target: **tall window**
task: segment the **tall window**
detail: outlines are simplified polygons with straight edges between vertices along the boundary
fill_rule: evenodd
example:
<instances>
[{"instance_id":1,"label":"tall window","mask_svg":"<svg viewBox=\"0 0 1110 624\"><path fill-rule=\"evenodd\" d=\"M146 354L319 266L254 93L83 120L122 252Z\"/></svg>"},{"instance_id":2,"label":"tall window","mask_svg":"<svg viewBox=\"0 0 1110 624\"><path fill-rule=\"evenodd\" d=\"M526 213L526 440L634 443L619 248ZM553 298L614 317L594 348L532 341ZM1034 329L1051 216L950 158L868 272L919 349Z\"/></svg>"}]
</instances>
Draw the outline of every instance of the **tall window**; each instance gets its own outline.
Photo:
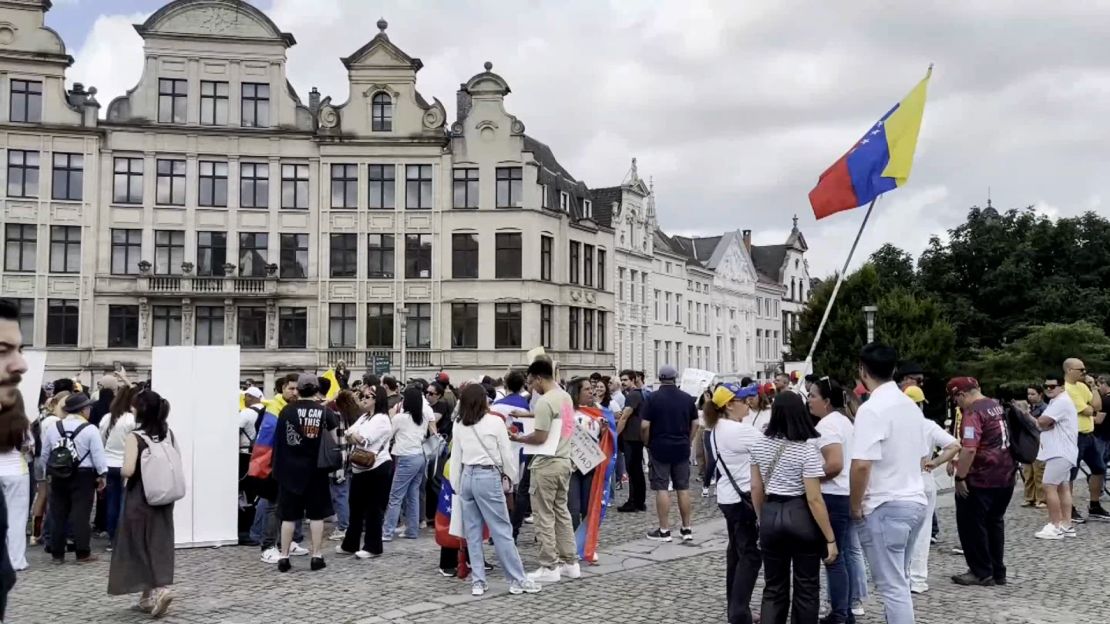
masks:
<instances>
[{"instance_id":1,"label":"tall window","mask_svg":"<svg viewBox=\"0 0 1110 624\"><path fill-rule=\"evenodd\" d=\"M175 123L182 124L186 123L187 95L187 81L183 79L172 79L160 78L159 83L159 98L158 121L162 123Z\"/></svg>"},{"instance_id":2,"label":"tall window","mask_svg":"<svg viewBox=\"0 0 1110 624\"><path fill-rule=\"evenodd\" d=\"M570 197L568 193L562 190L559 195L560 205L560 212L568 213L570 209Z\"/></svg>"},{"instance_id":3,"label":"tall window","mask_svg":"<svg viewBox=\"0 0 1110 624\"><path fill-rule=\"evenodd\" d=\"M218 346L224 344L225 330L225 312L223 306L197 306L195 310L196 320L196 328L195 343L200 346Z\"/></svg>"},{"instance_id":4,"label":"tall window","mask_svg":"<svg viewBox=\"0 0 1110 624\"><path fill-rule=\"evenodd\" d=\"M307 347L307 307L279 307L279 314L278 343L279 348L298 348L303 349Z\"/></svg>"},{"instance_id":5,"label":"tall window","mask_svg":"<svg viewBox=\"0 0 1110 624\"><path fill-rule=\"evenodd\" d=\"M479 207L479 173L477 168L455 168L453 172L453 208L460 209L475 209Z\"/></svg>"},{"instance_id":6,"label":"tall window","mask_svg":"<svg viewBox=\"0 0 1110 624\"><path fill-rule=\"evenodd\" d=\"M502 167L496 169L496 203L498 208L518 207L522 206L522 167Z\"/></svg>"},{"instance_id":7,"label":"tall window","mask_svg":"<svg viewBox=\"0 0 1110 624\"><path fill-rule=\"evenodd\" d=\"M393 279L395 272L395 240L393 234L368 234L368 272L367 277L373 279Z\"/></svg>"},{"instance_id":8,"label":"tall window","mask_svg":"<svg viewBox=\"0 0 1110 624\"><path fill-rule=\"evenodd\" d=\"M591 309L582 309L583 319L583 343L582 348L585 350L593 350L594 318L594 311Z\"/></svg>"},{"instance_id":9,"label":"tall window","mask_svg":"<svg viewBox=\"0 0 1110 624\"><path fill-rule=\"evenodd\" d=\"M497 303L495 307L495 348L520 348L522 343L521 330L521 303Z\"/></svg>"},{"instance_id":10,"label":"tall window","mask_svg":"<svg viewBox=\"0 0 1110 624\"><path fill-rule=\"evenodd\" d=\"M451 320L451 348L478 348L478 325L479 315L477 303L452 303L451 308L452 315Z\"/></svg>"},{"instance_id":11,"label":"tall window","mask_svg":"<svg viewBox=\"0 0 1110 624\"><path fill-rule=\"evenodd\" d=\"M495 269L495 277L500 278L520 278L522 274L522 235L518 233L497 233L495 239L496 246Z\"/></svg>"},{"instance_id":12,"label":"tall window","mask_svg":"<svg viewBox=\"0 0 1110 624\"><path fill-rule=\"evenodd\" d=\"M152 309L152 346L176 346L181 344L182 332L182 310L180 306L174 306L154 305Z\"/></svg>"},{"instance_id":13,"label":"tall window","mask_svg":"<svg viewBox=\"0 0 1110 624\"><path fill-rule=\"evenodd\" d=\"M240 208L269 208L269 169L267 164L255 163L240 163Z\"/></svg>"},{"instance_id":14,"label":"tall window","mask_svg":"<svg viewBox=\"0 0 1110 624\"><path fill-rule=\"evenodd\" d=\"M394 308L392 303L369 303L367 307L367 347L374 348L392 348L394 340Z\"/></svg>"},{"instance_id":15,"label":"tall window","mask_svg":"<svg viewBox=\"0 0 1110 624\"><path fill-rule=\"evenodd\" d=\"M4 271L35 272L37 264L36 258L37 252L37 226L28 224L6 224L5 229L5 254Z\"/></svg>"},{"instance_id":16,"label":"tall window","mask_svg":"<svg viewBox=\"0 0 1110 624\"><path fill-rule=\"evenodd\" d=\"M245 277L265 277L268 254L268 234L259 232L239 232L239 275Z\"/></svg>"},{"instance_id":17,"label":"tall window","mask_svg":"<svg viewBox=\"0 0 1110 624\"><path fill-rule=\"evenodd\" d=\"M281 168L282 174L282 209L307 209L309 205L309 182L308 165L300 164L283 164Z\"/></svg>"},{"instance_id":18,"label":"tall window","mask_svg":"<svg viewBox=\"0 0 1110 624\"><path fill-rule=\"evenodd\" d=\"M13 79L10 84L11 88L10 114L9 119L14 122L20 122L37 123L42 121L42 82L38 81L17 80Z\"/></svg>"},{"instance_id":19,"label":"tall window","mask_svg":"<svg viewBox=\"0 0 1110 624\"><path fill-rule=\"evenodd\" d=\"M76 273L80 272L81 256L81 228L77 226L51 226L50 273Z\"/></svg>"},{"instance_id":20,"label":"tall window","mask_svg":"<svg viewBox=\"0 0 1110 624\"><path fill-rule=\"evenodd\" d=\"M583 270L582 268L583 284L586 286L593 286L594 280L594 245L585 244L583 247Z\"/></svg>"},{"instance_id":21,"label":"tall window","mask_svg":"<svg viewBox=\"0 0 1110 624\"><path fill-rule=\"evenodd\" d=\"M184 239L185 235L184 231L162 230L155 230L155 252L154 273L158 275L178 275L181 271L181 265L184 260Z\"/></svg>"},{"instance_id":22,"label":"tall window","mask_svg":"<svg viewBox=\"0 0 1110 624\"><path fill-rule=\"evenodd\" d=\"M569 282L572 284L579 284L580 258L580 243L576 241L571 241L569 244Z\"/></svg>"},{"instance_id":23,"label":"tall window","mask_svg":"<svg viewBox=\"0 0 1110 624\"><path fill-rule=\"evenodd\" d=\"M569 307L569 340L568 345L571 350L575 350L579 348L579 308L575 307Z\"/></svg>"},{"instance_id":24,"label":"tall window","mask_svg":"<svg viewBox=\"0 0 1110 624\"><path fill-rule=\"evenodd\" d=\"M368 165L368 177L369 181L368 192L368 208L373 209L395 209L395 165Z\"/></svg>"},{"instance_id":25,"label":"tall window","mask_svg":"<svg viewBox=\"0 0 1110 624\"><path fill-rule=\"evenodd\" d=\"M583 217L592 220L593 218L592 202L589 200L583 200L582 205L582 211Z\"/></svg>"},{"instance_id":26,"label":"tall window","mask_svg":"<svg viewBox=\"0 0 1110 624\"><path fill-rule=\"evenodd\" d=\"M270 88L268 84L258 83L242 83L242 98L241 107L243 127L270 127L269 106Z\"/></svg>"},{"instance_id":27,"label":"tall window","mask_svg":"<svg viewBox=\"0 0 1110 624\"><path fill-rule=\"evenodd\" d=\"M388 132L392 130L392 99L389 94L378 92L372 98L372 132Z\"/></svg>"},{"instance_id":28,"label":"tall window","mask_svg":"<svg viewBox=\"0 0 1110 624\"><path fill-rule=\"evenodd\" d=\"M138 347L139 313L137 305L108 305L108 347L113 348L134 348Z\"/></svg>"},{"instance_id":29,"label":"tall window","mask_svg":"<svg viewBox=\"0 0 1110 624\"><path fill-rule=\"evenodd\" d=\"M406 345L409 348L426 349L431 347L431 304L424 303L416 304L407 304L408 314L406 321Z\"/></svg>"},{"instance_id":30,"label":"tall window","mask_svg":"<svg viewBox=\"0 0 1110 624\"><path fill-rule=\"evenodd\" d=\"M329 346L333 348L339 347L344 348L353 348L356 343L356 313L357 303L332 303L329 307Z\"/></svg>"},{"instance_id":31,"label":"tall window","mask_svg":"<svg viewBox=\"0 0 1110 624\"><path fill-rule=\"evenodd\" d=\"M426 279L431 278L431 234L406 234L405 261L405 278L410 279Z\"/></svg>"},{"instance_id":32,"label":"tall window","mask_svg":"<svg viewBox=\"0 0 1110 624\"><path fill-rule=\"evenodd\" d=\"M654 305L654 320L659 322L660 316L659 311L661 300L661 292L657 288L654 292L654 297L653 301Z\"/></svg>"},{"instance_id":33,"label":"tall window","mask_svg":"<svg viewBox=\"0 0 1110 624\"><path fill-rule=\"evenodd\" d=\"M49 299L47 303L47 327L46 346L76 346L78 342L79 312L79 305L77 300Z\"/></svg>"},{"instance_id":34,"label":"tall window","mask_svg":"<svg viewBox=\"0 0 1110 624\"><path fill-rule=\"evenodd\" d=\"M35 300L30 298L14 299L19 308L19 323L22 339L24 346L29 347L34 345L35 321Z\"/></svg>"},{"instance_id":35,"label":"tall window","mask_svg":"<svg viewBox=\"0 0 1110 624\"><path fill-rule=\"evenodd\" d=\"M199 161L199 190L198 205L206 207L226 207L228 190L228 162Z\"/></svg>"},{"instance_id":36,"label":"tall window","mask_svg":"<svg viewBox=\"0 0 1110 624\"><path fill-rule=\"evenodd\" d=\"M309 235L305 233L282 233L279 240L280 244L279 257L279 277L284 278L302 279L307 277L307 271L309 248Z\"/></svg>"},{"instance_id":37,"label":"tall window","mask_svg":"<svg viewBox=\"0 0 1110 624\"><path fill-rule=\"evenodd\" d=\"M79 154L53 153L53 171L52 198L58 200L68 200L77 201L83 198L83 156Z\"/></svg>"},{"instance_id":38,"label":"tall window","mask_svg":"<svg viewBox=\"0 0 1110 624\"><path fill-rule=\"evenodd\" d=\"M606 313L603 311L596 311L597 323L597 331L596 333L597 351L604 351L606 347L606 335L607 331L606 320Z\"/></svg>"},{"instance_id":39,"label":"tall window","mask_svg":"<svg viewBox=\"0 0 1110 624\"><path fill-rule=\"evenodd\" d=\"M115 203L137 204L142 202L143 158L117 157L114 160L113 199Z\"/></svg>"},{"instance_id":40,"label":"tall window","mask_svg":"<svg viewBox=\"0 0 1110 624\"><path fill-rule=\"evenodd\" d=\"M357 273L357 234L352 233L330 234L330 273L332 278L354 278Z\"/></svg>"},{"instance_id":41,"label":"tall window","mask_svg":"<svg viewBox=\"0 0 1110 624\"><path fill-rule=\"evenodd\" d=\"M244 348L264 348L266 339L266 308L262 306L238 306L238 344Z\"/></svg>"},{"instance_id":42,"label":"tall window","mask_svg":"<svg viewBox=\"0 0 1110 624\"><path fill-rule=\"evenodd\" d=\"M553 306L546 304L541 304L540 309L540 344L546 348L551 348L552 344Z\"/></svg>"},{"instance_id":43,"label":"tall window","mask_svg":"<svg viewBox=\"0 0 1110 624\"><path fill-rule=\"evenodd\" d=\"M331 169L331 208L357 208L358 166L353 164L332 164Z\"/></svg>"},{"instance_id":44,"label":"tall window","mask_svg":"<svg viewBox=\"0 0 1110 624\"><path fill-rule=\"evenodd\" d=\"M632 269L629 270L629 275L631 283L629 289L629 300L632 304L636 302L637 276L637 271ZM643 297L641 297L641 303L646 303Z\"/></svg>"},{"instance_id":45,"label":"tall window","mask_svg":"<svg viewBox=\"0 0 1110 624\"><path fill-rule=\"evenodd\" d=\"M479 278L479 250L478 235L474 233L454 233L452 237L452 277L458 279Z\"/></svg>"},{"instance_id":46,"label":"tall window","mask_svg":"<svg viewBox=\"0 0 1110 624\"><path fill-rule=\"evenodd\" d=\"M541 235L540 260L540 279L544 281L552 281L553 248L554 242L552 237Z\"/></svg>"},{"instance_id":47,"label":"tall window","mask_svg":"<svg viewBox=\"0 0 1110 624\"><path fill-rule=\"evenodd\" d=\"M624 299L624 291L625 293L624 285L625 281L624 279L625 273L625 269L622 267L618 267L618 278L616 286L617 299L619 301Z\"/></svg>"},{"instance_id":48,"label":"tall window","mask_svg":"<svg viewBox=\"0 0 1110 624\"><path fill-rule=\"evenodd\" d=\"M200 231L197 235L197 261L196 271L198 276L207 277L221 277L225 275L225 270L224 266L227 262L227 236L226 232Z\"/></svg>"},{"instance_id":49,"label":"tall window","mask_svg":"<svg viewBox=\"0 0 1110 624\"><path fill-rule=\"evenodd\" d=\"M603 249L598 248L597 251L597 288L604 291L606 287L606 274L607 268L606 264L607 252Z\"/></svg>"},{"instance_id":50,"label":"tall window","mask_svg":"<svg viewBox=\"0 0 1110 624\"><path fill-rule=\"evenodd\" d=\"M160 205L170 205L183 206L185 202L186 168L186 161L178 159L160 159L156 161L157 177L156 203Z\"/></svg>"},{"instance_id":51,"label":"tall window","mask_svg":"<svg viewBox=\"0 0 1110 624\"><path fill-rule=\"evenodd\" d=\"M406 165L406 209L432 209L432 165Z\"/></svg>"},{"instance_id":52,"label":"tall window","mask_svg":"<svg viewBox=\"0 0 1110 624\"><path fill-rule=\"evenodd\" d=\"M220 81L201 81L201 95L200 124L205 125L227 125L228 121L229 101L229 83Z\"/></svg>"},{"instance_id":53,"label":"tall window","mask_svg":"<svg viewBox=\"0 0 1110 624\"><path fill-rule=\"evenodd\" d=\"M39 182L39 151L8 150L8 178L7 193L9 197L37 197Z\"/></svg>"},{"instance_id":54,"label":"tall window","mask_svg":"<svg viewBox=\"0 0 1110 624\"><path fill-rule=\"evenodd\" d=\"M141 249L142 229L111 229L111 274L116 275L133 275L139 273L138 264L141 260Z\"/></svg>"}]
</instances>

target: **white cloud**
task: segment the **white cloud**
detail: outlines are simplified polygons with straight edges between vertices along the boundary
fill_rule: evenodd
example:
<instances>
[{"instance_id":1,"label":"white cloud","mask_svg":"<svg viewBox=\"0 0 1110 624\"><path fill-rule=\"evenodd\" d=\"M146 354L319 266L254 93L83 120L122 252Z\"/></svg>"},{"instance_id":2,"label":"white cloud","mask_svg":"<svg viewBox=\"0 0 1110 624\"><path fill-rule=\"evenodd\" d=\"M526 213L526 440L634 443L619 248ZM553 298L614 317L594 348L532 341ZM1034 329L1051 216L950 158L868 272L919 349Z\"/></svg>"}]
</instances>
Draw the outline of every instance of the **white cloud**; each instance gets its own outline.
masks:
<instances>
[{"instance_id":1,"label":"white cloud","mask_svg":"<svg viewBox=\"0 0 1110 624\"><path fill-rule=\"evenodd\" d=\"M135 87L142 75L143 67L142 39L134 29L132 24L144 22L148 14L133 14L129 15L102 15L95 20L83 46L74 52L75 63L66 74L70 82L81 82L87 87L94 86L98 89L97 99L101 105L101 116L106 114L108 105L113 98L123 95L126 91Z\"/></svg>"}]
</instances>

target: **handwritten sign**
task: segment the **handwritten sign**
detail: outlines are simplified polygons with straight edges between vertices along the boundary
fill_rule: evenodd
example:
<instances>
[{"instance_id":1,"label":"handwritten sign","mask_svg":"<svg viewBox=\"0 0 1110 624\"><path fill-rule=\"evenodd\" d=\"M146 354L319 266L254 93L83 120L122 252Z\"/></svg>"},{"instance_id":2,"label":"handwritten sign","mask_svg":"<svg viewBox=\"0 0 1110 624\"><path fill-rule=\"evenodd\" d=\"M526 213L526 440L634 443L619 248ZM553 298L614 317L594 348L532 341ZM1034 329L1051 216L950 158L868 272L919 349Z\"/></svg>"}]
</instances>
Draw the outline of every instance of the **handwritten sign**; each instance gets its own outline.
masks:
<instances>
[{"instance_id":1,"label":"handwritten sign","mask_svg":"<svg viewBox=\"0 0 1110 624\"><path fill-rule=\"evenodd\" d=\"M686 368L682 374L680 384L680 389L696 399L702 394L716 375L715 373L704 370L692 368Z\"/></svg>"},{"instance_id":2,"label":"handwritten sign","mask_svg":"<svg viewBox=\"0 0 1110 624\"><path fill-rule=\"evenodd\" d=\"M598 444L583 427L575 426L570 439L570 452L572 462L581 474L585 474L592 470L605 461L605 456Z\"/></svg>"}]
</instances>

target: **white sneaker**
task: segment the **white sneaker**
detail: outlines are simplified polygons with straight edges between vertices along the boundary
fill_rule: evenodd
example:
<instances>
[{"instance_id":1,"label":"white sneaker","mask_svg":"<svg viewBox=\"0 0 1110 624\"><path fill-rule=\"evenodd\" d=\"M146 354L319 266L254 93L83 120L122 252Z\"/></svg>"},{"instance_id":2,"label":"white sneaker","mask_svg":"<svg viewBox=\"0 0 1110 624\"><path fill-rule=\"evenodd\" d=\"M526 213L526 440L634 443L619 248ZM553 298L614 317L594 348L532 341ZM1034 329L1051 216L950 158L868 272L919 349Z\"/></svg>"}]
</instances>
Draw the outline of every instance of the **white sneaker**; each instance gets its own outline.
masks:
<instances>
[{"instance_id":1,"label":"white sneaker","mask_svg":"<svg viewBox=\"0 0 1110 624\"><path fill-rule=\"evenodd\" d=\"M710 490L709 487L703 487L702 490L701 494L702 498L709 498L710 494Z\"/></svg>"},{"instance_id":2,"label":"white sneaker","mask_svg":"<svg viewBox=\"0 0 1110 624\"><path fill-rule=\"evenodd\" d=\"M335 552L340 555L352 555L357 554L347 551L344 550L342 544L338 544L335 549Z\"/></svg>"},{"instance_id":3,"label":"white sneaker","mask_svg":"<svg viewBox=\"0 0 1110 624\"><path fill-rule=\"evenodd\" d=\"M558 567L554 568L549 568L541 567L536 570L527 574L528 579L537 583L552 583L559 582L561 579L560 569Z\"/></svg>"},{"instance_id":4,"label":"white sneaker","mask_svg":"<svg viewBox=\"0 0 1110 624\"><path fill-rule=\"evenodd\" d=\"M851 613L855 616L861 616L865 615L865 611L862 602L857 602L852 604L851 609Z\"/></svg>"},{"instance_id":5,"label":"white sneaker","mask_svg":"<svg viewBox=\"0 0 1110 624\"><path fill-rule=\"evenodd\" d=\"M510 582L509 587L510 594L517 595L524 593L537 593L541 591L541 586L531 579L526 579L519 582Z\"/></svg>"},{"instance_id":6,"label":"white sneaker","mask_svg":"<svg viewBox=\"0 0 1110 624\"><path fill-rule=\"evenodd\" d=\"M581 571L579 562L573 563L564 563L559 570L561 576L565 576L571 579L576 579L581 578Z\"/></svg>"},{"instance_id":7,"label":"white sneaker","mask_svg":"<svg viewBox=\"0 0 1110 624\"><path fill-rule=\"evenodd\" d=\"M523 519L523 522L530 525L534 523L534 519L533 515L530 514Z\"/></svg>"},{"instance_id":8,"label":"white sneaker","mask_svg":"<svg viewBox=\"0 0 1110 624\"><path fill-rule=\"evenodd\" d=\"M911 584L911 593L916 594L922 594L928 591L929 588L927 584L915 585Z\"/></svg>"},{"instance_id":9,"label":"white sneaker","mask_svg":"<svg viewBox=\"0 0 1110 624\"><path fill-rule=\"evenodd\" d=\"M345 530L335 529L331 535L328 538L329 541L339 541L345 539Z\"/></svg>"},{"instance_id":10,"label":"white sneaker","mask_svg":"<svg viewBox=\"0 0 1110 624\"><path fill-rule=\"evenodd\" d=\"M300 544L295 542L291 543L289 552L290 556L305 556L309 554L309 551L301 546Z\"/></svg>"},{"instance_id":11,"label":"white sneaker","mask_svg":"<svg viewBox=\"0 0 1110 624\"><path fill-rule=\"evenodd\" d=\"M1050 523L1044 526L1041 530L1035 533L1034 537L1039 539L1050 540L1059 540L1064 539L1064 532L1054 525Z\"/></svg>"},{"instance_id":12,"label":"white sneaker","mask_svg":"<svg viewBox=\"0 0 1110 624\"><path fill-rule=\"evenodd\" d=\"M1057 530L1066 538L1077 538L1077 533L1075 525L1069 525L1071 524L1063 526L1056 526Z\"/></svg>"},{"instance_id":13,"label":"white sneaker","mask_svg":"<svg viewBox=\"0 0 1110 624\"><path fill-rule=\"evenodd\" d=\"M379 555L375 555L365 550L360 550L353 554L356 558L365 560L366 559L376 558Z\"/></svg>"},{"instance_id":14,"label":"white sneaker","mask_svg":"<svg viewBox=\"0 0 1110 624\"><path fill-rule=\"evenodd\" d=\"M472 584L471 593L472 596L483 596L486 590L486 586L484 582L476 582Z\"/></svg>"},{"instance_id":15,"label":"white sneaker","mask_svg":"<svg viewBox=\"0 0 1110 624\"><path fill-rule=\"evenodd\" d=\"M275 546L262 552L260 560L263 562L269 564L276 565L281 558L280 552Z\"/></svg>"}]
</instances>

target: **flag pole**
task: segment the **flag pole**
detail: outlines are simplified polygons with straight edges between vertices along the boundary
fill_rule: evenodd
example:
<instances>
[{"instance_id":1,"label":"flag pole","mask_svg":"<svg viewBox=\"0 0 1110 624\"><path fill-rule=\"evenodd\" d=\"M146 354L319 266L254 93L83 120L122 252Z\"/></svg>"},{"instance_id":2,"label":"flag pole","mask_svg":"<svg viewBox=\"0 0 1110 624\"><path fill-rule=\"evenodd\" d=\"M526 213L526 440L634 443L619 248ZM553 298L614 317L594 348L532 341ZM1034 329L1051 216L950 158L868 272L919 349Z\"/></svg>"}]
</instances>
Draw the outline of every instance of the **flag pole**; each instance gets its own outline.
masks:
<instances>
[{"instance_id":1,"label":"flag pole","mask_svg":"<svg viewBox=\"0 0 1110 624\"><path fill-rule=\"evenodd\" d=\"M803 377L812 373L813 358L818 345L842 284L848 271L850 264L878 197L875 197L870 203L842 269L838 276L829 300L818 327L805 362Z\"/></svg>"}]
</instances>

